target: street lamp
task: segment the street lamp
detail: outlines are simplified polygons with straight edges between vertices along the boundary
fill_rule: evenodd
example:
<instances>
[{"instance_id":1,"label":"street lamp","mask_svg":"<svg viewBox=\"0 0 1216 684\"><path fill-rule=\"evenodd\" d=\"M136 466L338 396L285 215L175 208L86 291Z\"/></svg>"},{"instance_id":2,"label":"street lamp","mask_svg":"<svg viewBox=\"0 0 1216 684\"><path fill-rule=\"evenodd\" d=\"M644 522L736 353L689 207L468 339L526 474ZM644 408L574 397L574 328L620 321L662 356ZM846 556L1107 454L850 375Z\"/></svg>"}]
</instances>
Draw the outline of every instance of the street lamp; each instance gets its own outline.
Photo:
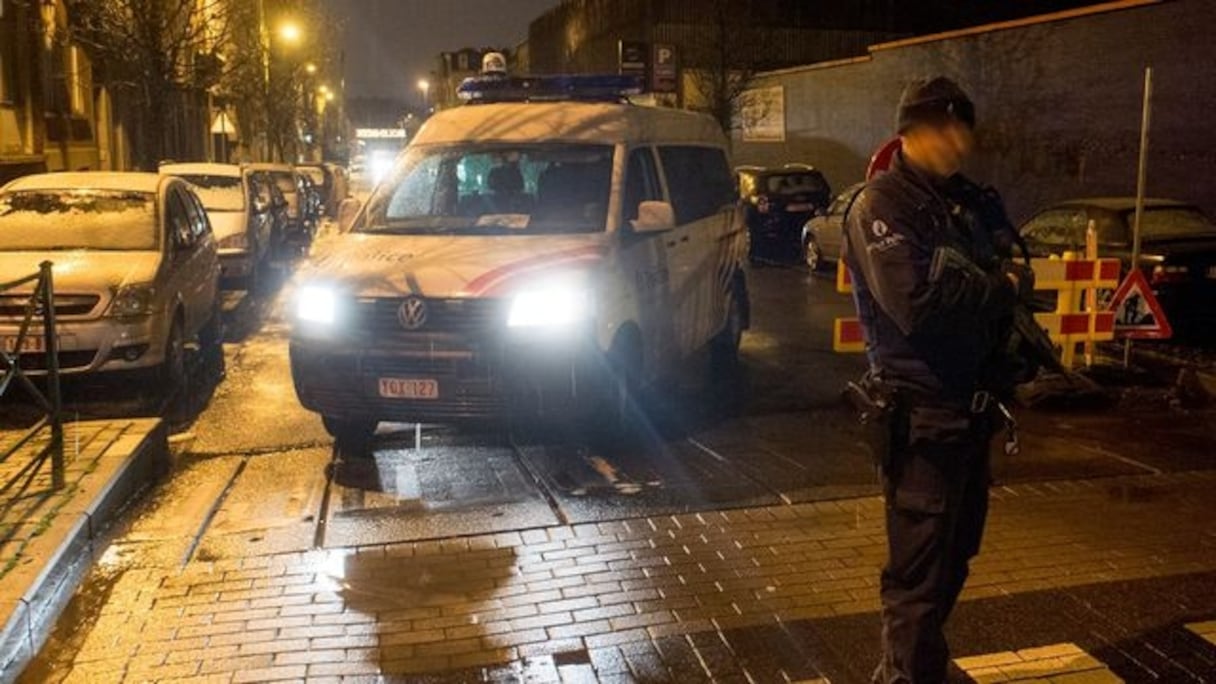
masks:
<instances>
[{"instance_id":1,"label":"street lamp","mask_svg":"<svg viewBox=\"0 0 1216 684\"><path fill-rule=\"evenodd\" d=\"M319 69L315 63L309 62L304 67L307 74L311 75L315 75Z\"/></svg>"},{"instance_id":2,"label":"street lamp","mask_svg":"<svg viewBox=\"0 0 1216 684\"><path fill-rule=\"evenodd\" d=\"M424 109L429 108L429 96L430 84L428 80L424 79L419 79L417 83L417 87L422 96Z\"/></svg>"},{"instance_id":3,"label":"street lamp","mask_svg":"<svg viewBox=\"0 0 1216 684\"><path fill-rule=\"evenodd\" d=\"M302 36L302 32L298 24L289 21L284 23L280 26L279 33L280 37L284 42L294 44L300 42Z\"/></svg>"}]
</instances>

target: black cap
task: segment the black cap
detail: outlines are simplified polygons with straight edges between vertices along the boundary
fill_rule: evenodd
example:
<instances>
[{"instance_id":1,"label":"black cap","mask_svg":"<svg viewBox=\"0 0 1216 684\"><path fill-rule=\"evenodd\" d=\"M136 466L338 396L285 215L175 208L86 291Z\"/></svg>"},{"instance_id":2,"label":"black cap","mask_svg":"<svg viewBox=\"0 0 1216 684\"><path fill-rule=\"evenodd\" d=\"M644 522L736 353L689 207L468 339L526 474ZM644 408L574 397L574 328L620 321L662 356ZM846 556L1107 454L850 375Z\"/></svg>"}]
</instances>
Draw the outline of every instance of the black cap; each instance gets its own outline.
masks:
<instances>
[{"instance_id":1,"label":"black cap","mask_svg":"<svg viewBox=\"0 0 1216 684\"><path fill-rule=\"evenodd\" d=\"M964 91L953 80L943 77L937 77L932 79L916 81L908 85L902 94L897 113L897 131L902 134L914 125L922 123L939 124L950 119L955 119L974 129L976 120L974 104Z\"/></svg>"}]
</instances>

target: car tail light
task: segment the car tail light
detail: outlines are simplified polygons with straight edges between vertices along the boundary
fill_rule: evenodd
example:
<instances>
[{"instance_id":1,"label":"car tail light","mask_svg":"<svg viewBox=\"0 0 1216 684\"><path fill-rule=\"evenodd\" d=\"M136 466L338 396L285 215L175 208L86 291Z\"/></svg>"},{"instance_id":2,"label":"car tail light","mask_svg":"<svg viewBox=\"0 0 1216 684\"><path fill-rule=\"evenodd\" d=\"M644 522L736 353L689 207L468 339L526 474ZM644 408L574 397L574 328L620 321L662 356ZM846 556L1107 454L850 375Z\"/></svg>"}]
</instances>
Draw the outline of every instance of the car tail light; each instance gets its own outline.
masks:
<instances>
[{"instance_id":1,"label":"car tail light","mask_svg":"<svg viewBox=\"0 0 1216 684\"><path fill-rule=\"evenodd\" d=\"M1151 276L1151 283L1153 286L1181 282L1186 280L1188 275L1189 270L1186 266L1166 265L1159 264L1152 269Z\"/></svg>"}]
</instances>

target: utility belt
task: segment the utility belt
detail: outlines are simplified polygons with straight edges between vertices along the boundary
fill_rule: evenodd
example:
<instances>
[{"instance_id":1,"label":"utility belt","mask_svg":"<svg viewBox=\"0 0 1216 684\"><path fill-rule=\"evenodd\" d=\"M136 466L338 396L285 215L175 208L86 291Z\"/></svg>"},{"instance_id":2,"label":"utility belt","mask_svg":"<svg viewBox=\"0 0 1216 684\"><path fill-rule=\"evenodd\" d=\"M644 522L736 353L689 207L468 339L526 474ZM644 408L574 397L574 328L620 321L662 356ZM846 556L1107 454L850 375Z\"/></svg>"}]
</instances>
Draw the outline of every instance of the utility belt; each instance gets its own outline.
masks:
<instances>
[{"instance_id":1,"label":"utility belt","mask_svg":"<svg viewBox=\"0 0 1216 684\"><path fill-rule=\"evenodd\" d=\"M1010 411L997 396L986 390L975 391L968 402L954 402L891 386L868 374L859 382L850 382L844 395L856 409L875 462L884 472L893 472L898 465L894 460L897 454L908 447L926 444L946 446L978 441L987 443L998 423L1003 423L1006 431L1004 450L1007 455L1016 455L1020 449L1016 422Z\"/></svg>"}]
</instances>

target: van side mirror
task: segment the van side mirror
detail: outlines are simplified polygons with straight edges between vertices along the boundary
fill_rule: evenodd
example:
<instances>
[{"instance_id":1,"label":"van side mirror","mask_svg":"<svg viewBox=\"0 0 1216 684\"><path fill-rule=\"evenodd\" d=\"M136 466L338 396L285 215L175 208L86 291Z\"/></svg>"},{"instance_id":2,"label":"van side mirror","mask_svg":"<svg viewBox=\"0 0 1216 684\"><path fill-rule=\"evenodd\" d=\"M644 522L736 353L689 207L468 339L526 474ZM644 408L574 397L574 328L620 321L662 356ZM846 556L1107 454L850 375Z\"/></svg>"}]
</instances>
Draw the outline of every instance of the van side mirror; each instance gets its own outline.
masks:
<instances>
[{"instance_id":1,"label":"van side mirror","mask_svg":"<svg viewBox=\"0 0 1216 684\"><path fill-rule=\"evenodd\" d=\"M637 233L641 234L661 232L673 229L676 225L674 209L670 203L661 201L642 201L638 208L638 218L631 222L633 230Z\"/></svg>"},{"instance_id":2,"label":"van side mirror","mask_svg":"<svg viewBox=\"0 0 1216 684\"><path fill-rule=\"evenodd\" d=\"M338 229L340 233L345 233L349 232L362 208L362 202L358 199L354 197L347 197L340 203L338 211Z\"/></svg>"}]
</instances>

